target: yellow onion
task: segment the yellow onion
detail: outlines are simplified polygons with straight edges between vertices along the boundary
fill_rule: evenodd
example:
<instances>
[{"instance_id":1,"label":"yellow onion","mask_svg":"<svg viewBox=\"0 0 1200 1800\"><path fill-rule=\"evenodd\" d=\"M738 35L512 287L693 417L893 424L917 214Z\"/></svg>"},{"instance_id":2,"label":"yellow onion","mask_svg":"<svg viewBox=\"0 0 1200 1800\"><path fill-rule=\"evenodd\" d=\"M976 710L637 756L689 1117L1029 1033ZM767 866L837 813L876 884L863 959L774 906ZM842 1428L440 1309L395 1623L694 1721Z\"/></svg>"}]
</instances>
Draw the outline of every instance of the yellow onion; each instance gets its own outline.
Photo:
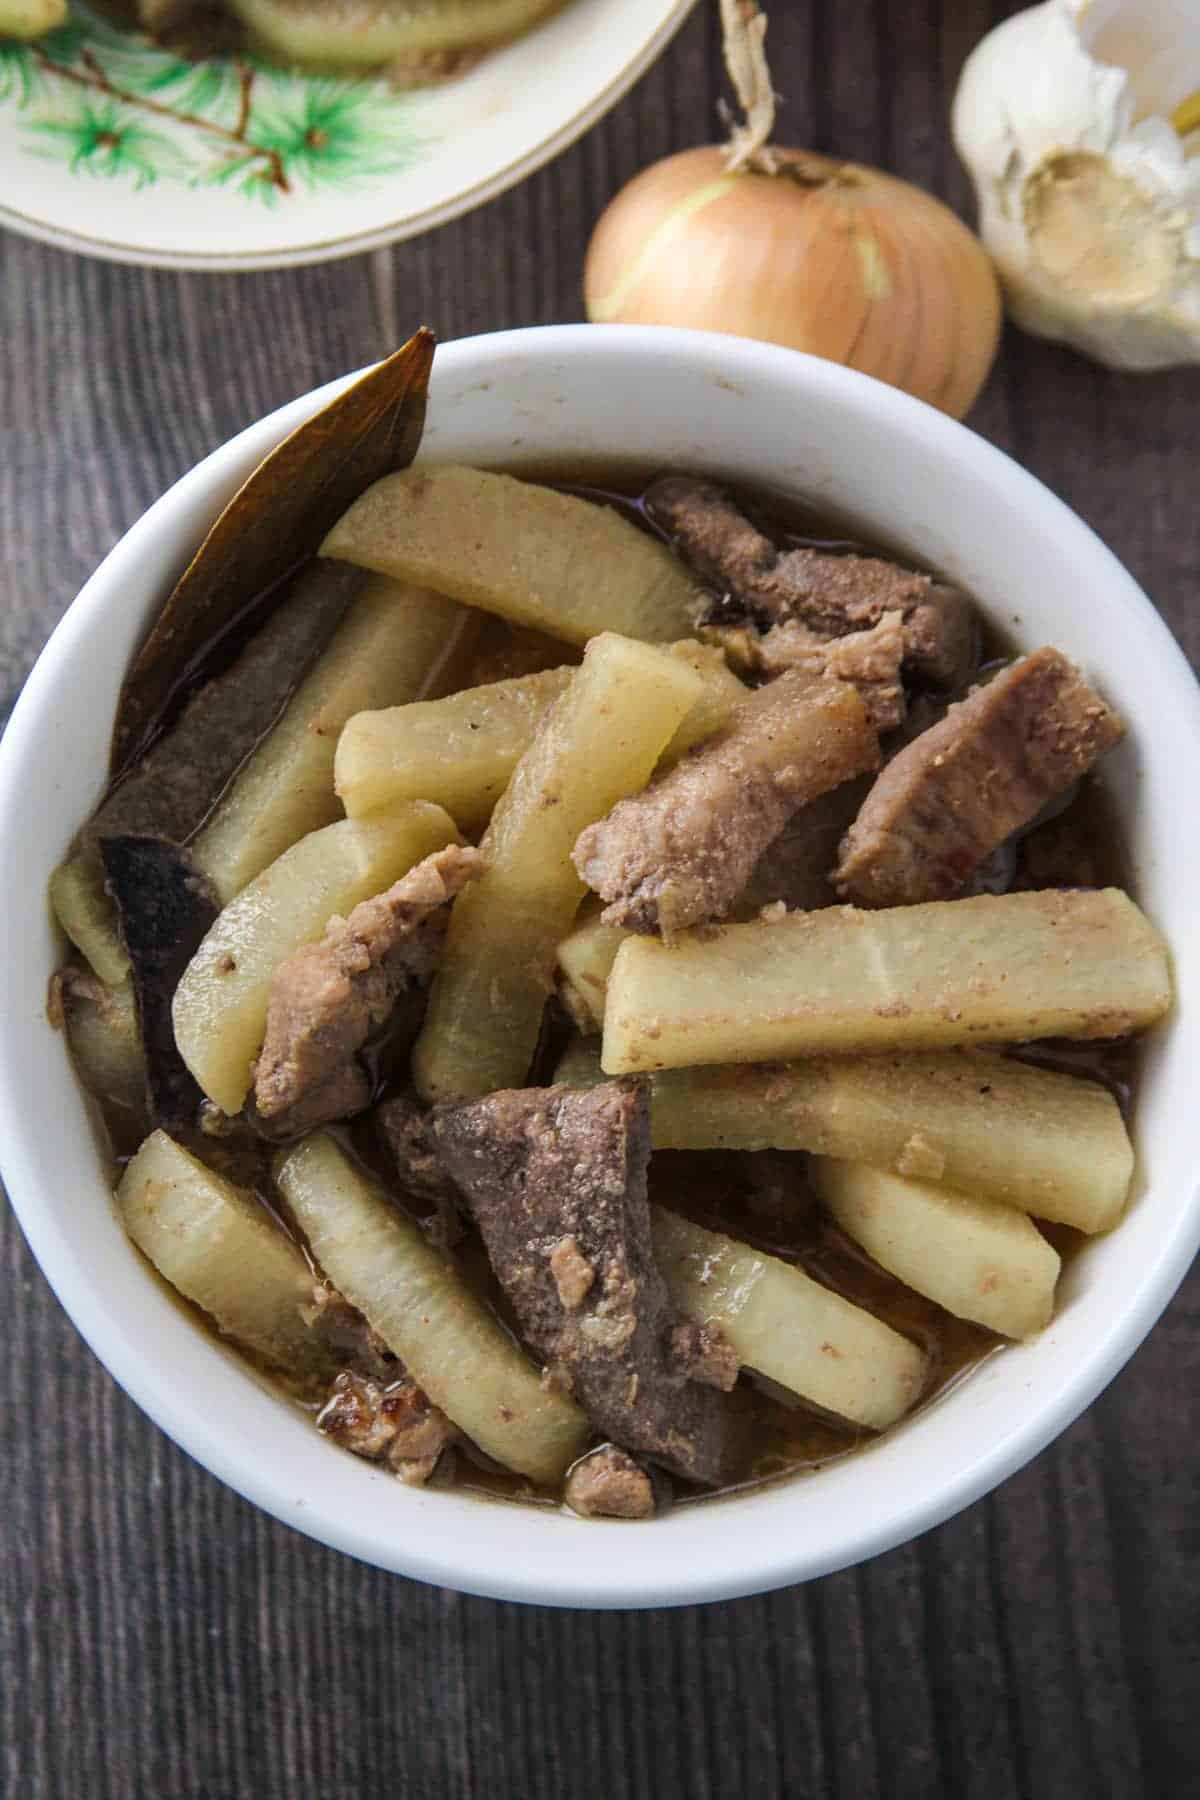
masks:
<instances>
[{"instance_id":1,"label":"yellow onion","mask_svg":"<svg viewBox=\"0 0 1200 1800\"><path fill-rule=\"evenodd\" d=\"M960 418L972 404L994 360L1001 316L998 286L990 260L978 241L948 208L927 193L879 171L798 151L774 149L775 173L727 170L724 149L705 146L673 156L641 172L608 206L591 238L584 278L587 313L591 321L675 325L722 331L807 351L876 376Z\"/></svg>"},{"instance_id":2,"label":"yellow onion","mask_svg":"<svg viewBox=\"0 0 1200 1800\"><path fill-rule=\"evenodd\" d=\"M1000 293L991 261L979 241L951 210L929 194L879 170L762 142L774 114L764 61L754 97L748 79L738 80L727 16L727 60L752 124L738 128L731 146L704 146L669 157L638 174L612 201L594 229L583 280L588 316L594 322L662 324L714 330L803 350L866 372L961 418L973 402L994 360L1001 319ZM759 24L758 49L766 22L756 9L731 1L726 11Z\"/></svg>"}]
</instances>

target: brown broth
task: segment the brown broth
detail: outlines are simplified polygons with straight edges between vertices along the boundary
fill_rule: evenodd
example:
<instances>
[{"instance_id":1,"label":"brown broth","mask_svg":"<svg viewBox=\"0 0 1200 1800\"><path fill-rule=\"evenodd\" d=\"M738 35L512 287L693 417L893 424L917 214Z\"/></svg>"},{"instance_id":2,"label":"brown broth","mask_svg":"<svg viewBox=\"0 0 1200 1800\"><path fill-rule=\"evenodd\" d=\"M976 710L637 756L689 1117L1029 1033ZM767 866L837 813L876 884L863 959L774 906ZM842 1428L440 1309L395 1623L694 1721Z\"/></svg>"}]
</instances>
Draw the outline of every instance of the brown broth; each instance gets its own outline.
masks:
<instances>
[{"instance_id":1,"label":"brown broth","mask_svg":"<svg viewBox=\"0 0 1200 1800\"><path fill-rule=\"evenodd\" d=\"M807 1183L807 1159L802 1153L657 1152L650 1163L650 1199L793 1264L923 1347L929 1364L922 1406L1004 1345L993 1332L954 1317L886 1273L836 1227ZM713 1494L677 1485L679 1502L705 1501L822 1467L877 1439L745 1372L728 1400L732 1449L727 1483ZM1130 872L1108 797L1101 783L1089 777L1054 817L1036 823L1012 849L1010 879L1018 885L1131 886ZM464 666L462 686L471 686L579 660L579 651L538 633L487 620ZM1126 1040L1115 1044L1043 1043L1010 1046L1010 1055L1105 1084L1129 1117L1136 1089L1139 1046ZM779 541L840 553L884 554L908 562L903 553L882 548L846 526L796 502L739 495L753 517ZM272 1149L241 1127L228 1137L188 1136L188 1149L256 1195L273 1218L306 1249L270 1179ZM564 481L562 470L531 466L518 472L617 509L640 528L663 540L645 505L645 471L594 467ZM453 1471L436 1477L482 1497L551 1506L559 1500L468 1448L455 1452ZM512 1336L518 1337L516 1322L477 1235L469 1232L451 1254L459 1273ZM172 712L234 656L264 615L261 605L183 675L172 697ZM384 1185L393 1185L387 1158L366 1115L337 1129L345 1147ZM1005 661L1016 652L1012 641L988 621L980 621L980 667ZM114 1113L106 1119L117 1162L125 1160L130 1139L128 1116ZM1066 1260L1083 1244L1081 1235L1063 1226L1039 1227ZM923 695L916 701L923 728L944 711L947 698ZM554 1057L543 1056L532 1078L548 1080ZM544 1041L562 1032L551 1008ZM187 1301L179 1301L189 1315L216 1329ZM1034 879L1039 872L1057 871L1054 881ZM396 1195L398 1205L415 1209L412 1199Z\"/></svg>"}]
</instances>

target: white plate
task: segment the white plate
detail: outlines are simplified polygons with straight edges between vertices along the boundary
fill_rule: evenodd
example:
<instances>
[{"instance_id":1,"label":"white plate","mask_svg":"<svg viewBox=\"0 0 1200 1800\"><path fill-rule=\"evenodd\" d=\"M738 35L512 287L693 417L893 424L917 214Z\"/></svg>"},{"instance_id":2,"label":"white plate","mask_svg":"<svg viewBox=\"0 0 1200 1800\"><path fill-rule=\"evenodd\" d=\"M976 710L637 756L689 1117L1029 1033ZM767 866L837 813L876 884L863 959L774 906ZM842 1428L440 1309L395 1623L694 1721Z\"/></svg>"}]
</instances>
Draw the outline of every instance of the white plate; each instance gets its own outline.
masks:
<instances>
[{"instance_id":1,"label":"white plate","mask_svg":"<svg viewBox=\"0 0 1200 1800\"><path fill-rule=\"evenodd\" d=\"M564 10L510 45L487 55L473 71L439 88L399 94L376 80L306 75L217 59L190 63L74 4L68 26L31 46L0 40L0 224L55 245L120 261L176 268L246 270L309 263L383 245L449 220L511 186L568 145L620 98L661 51L696 0L571 0Z\"/></svg>"}]
</instances>

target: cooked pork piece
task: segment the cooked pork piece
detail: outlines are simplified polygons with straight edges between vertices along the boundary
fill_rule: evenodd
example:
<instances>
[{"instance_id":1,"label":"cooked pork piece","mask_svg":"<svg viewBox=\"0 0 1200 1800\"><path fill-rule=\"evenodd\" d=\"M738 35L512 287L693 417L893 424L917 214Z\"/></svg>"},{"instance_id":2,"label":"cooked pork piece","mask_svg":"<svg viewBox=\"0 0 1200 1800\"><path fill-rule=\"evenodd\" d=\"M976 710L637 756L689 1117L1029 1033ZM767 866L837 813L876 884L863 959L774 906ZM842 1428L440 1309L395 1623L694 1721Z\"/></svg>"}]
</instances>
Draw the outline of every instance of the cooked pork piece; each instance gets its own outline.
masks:
<instances>
[{"instance_id":1,"label":"cooked pork piece","mask_svg":"<svg viewBox=\"0 0 1200 1800\"><path fill-rule=\"evenodd\" d=\"M840 785L798 812L758 860L750 880L730 912L730 920L745 922L782 902L786 911L811 911L840 902L832 883L840 842L854 820L871 785L870 773Z\"/></svg>"},{"instance_id":2,"label":"cooked pork piece","mask_svg":"<svg viewBox=\"0 0 1200 1800\"><path fill-rule=\"evenodd\" d=\"M962 591L947 583L928 578L930 582L925 598L904 615L905 666L915 676L941 689L960 689L972 676L978 662L978 629L972 603Z\"/></svg>"},{"instance_id":3,"label":"cooked pork piece","mask_svg":"<svg viewBox=\"0 0 1200 1800\"><path fill-rule=\"evenodd\" d=\"M740 1366L736 1353L718 1324L685 1320L674 1328L671 1342L672 1354L677 1364L690 1379L725 1392L731 1391L736 1384Z\"/></svg>"},{"instance_id":4,"label":"cooked pork piece","mask_svg":"<svg viewBox=\"0 0 1200 1800\"><path fill-rule=\"evenodd\" d=\"M1013 891L1040 890L1051 888L1097 888L1108 885L1102 857L1089 820L1072 805L1065 813L1044 822L1021 837L1015 847L1012 884Z\"/></svg>"},{"instance_id":5,"label":"cooked pork piece","mask_svg":"<svg viewBox=\"0 0 1200 1800\"><path fill-rule=\"evenodd\" d=\"M327 1349L330 1359L335 1365L385 1384L395 1382L404 1372L399 1361L369 1324L363 1314L335 1290L323 1282L314 1283L312 1306L305 1316L310 1328Z\"/></svg>"},{"instance_id":6,"label":"cooked pork piece","mask_svg":"<svg viewBox=\"0 0 1200 1800\"><path fill-rule=\"evenodd\" d=\"M608 902L604 922L668 938L684 928L725 917L746 886L761 856L800 808L855 775L879 765L878 739L859 694L845 683L814 680L798 669L780 677L736 707L725 725L643 793L623 801L579 836L572 858L582 878Z\"/></svg>"},{"instance_id":7,"label":"cooked pork piece","mask_svg":"<svg viewBox=\"0 0 1200 1800\"><path fill-rule=\"evenodd\" d=\"M900 671L906 649L901 611L895 610L884 614L875 626L837 638L825 638L798 621L786 621L760 634L753 626L712 626L704 628L703 636L722 645L730 662L746 673L772 679L792 668L799 668L818 678L825 676L847 682L859 691L876 731L883 732L897 728L906 717L906 696Z\"/></svg>"},{"instance_id":8,"label":"cooked pork piece","mask_svg":"<svg viewBox=\"0 0 1200 1800\"><path fill-rule=\"evenodd\" d=\"M432 1207L432 1214L424 1220L429 1236L446 1252L457 1248L467 1233L460 1195L441 1162L434 1139L432 1114L413 1094L398 1094L379 1104L372 1116L376 1131L393 1164L401 1189L414 1199Z\"/></svg>"},{"instance_id":9,"label":"cooked pork piece","mask_svg":"<svg viewBox=\"0 0 1200 1800\"><path fill-rule=\"evenodd\" d=\"M364 1108L371 1099L371 1080L357 1054L370 1037L388 1021L402 996L421 989L434 972L448 918L448 901L485 866L478 850L452 846L431 854L385 892L357 905L346 919L332 918L320 943L303 946L278 967L271 982L265 1043L255 1072L255 1106L273 1135L291 1136Z\"/></svg>"},{"instance_id":10,"label":"cooked pork piece","mask_svg":"<svg viewBox=\"0 0 1200 1800\"><path fill-rule=\"evenodd\" d=\"M559 1240L549 1254L548 1261L562 1308L569 1313L581 1306L594 1283L596 1270L583 1254L574 1236L568 1235Z\"/></svg>"},{"instance_id":11,"label":"cooked pork piece","mask_svg":"<svg viewBox=\"0 0 1200 1800\"><path fill-rule=\"evenodd\" d=\"M368 1460L383 1461L408 1483L421 1486L429 1479L443 1451L455 1436L453 1425L407 1375L384 1386L347 1370L336 1377L330 1397L316 1419L319 1428L345 1448Z\"/></svg>"},{"instance_id":12,"label":"cooked pork piece","mask_svg":"<svg viewBox=\"0 0 1200 1800\"><path fill-rule=\"evenodd\" d=\"M437 1109L435 1130L441 1156L477 1219L493 1268L514 1306L522 1333L576 1398L599 1432L697 1482L714 1483L721 1477L724 1420L721 1401L713 1390L687 1378L673 1352L672 1336L678 1322L653 1256L646 1185L649 1156L649 1104L645 1089L632 1082L609 1082L588 1091L562 1087L501 1091L466 1105Z\"/></svg>"},{"instance_id":13,"label":"cooked pork piece","mask_svg":"<svg viewBox=\"0 0 1200 1800\"><path fill-rule=\"evenodd\" d=\"M567 1477L564 1496L567 1504L583 1517L601 1516L629 1519L651 1518L655 1510L655 1490L652 1475L624 1451L612 1445L605 1445L593 1451L574 1465Z\"/></svg>"},{"instance_id":14,"label":"cooked pork piece","mask_svg":"<svg viewBox=\"0 0 1200 1800\"><path fill-rule=\"evenodd\" d=\"M1057 649L1045 648L1016 662L950 710L942 721L908 744L881 772L843 842L835 881L840 893L858 905L880 907L947 899L960 892L979 865L1012 833L1030 822L1049 801L1078 779L1123 735L1123 724Z\"/></svg>"},{"instance_id":15,"label":"cooked pork piece","mask_svg":"<svg viewBox=\"0 0 1200 1800\"><path fill-rule=\"evenodd\" d=\"M953 686L966 679L974 649L974 630L969 599L952 588L881 558L803 548L781 549L752 523L719 486L706 480L671 476L658 480L646 495L650 513L671 535L684 558L720 597L713 621L734 623L742 615L762 630L796 620L829 638L871 629L889 612L900 611L904 622L904 662L913 673L941 686Z\"/></svg>"},{"instance_id":16,"label":"cooked pork piece","mask_svg":"<svg viewBox=\"0 0 1200 1800\"><path fill-rule=\"evenodd\" d=\"M399 1094L381 1103L373 1114L373 1120L394 1164L400 1185L409 1194L425 1200L439 1201L453 1196L456 1191L439 1158L432 1130L432 1113L412 1094Z\"/></svg>"}]
</instances>

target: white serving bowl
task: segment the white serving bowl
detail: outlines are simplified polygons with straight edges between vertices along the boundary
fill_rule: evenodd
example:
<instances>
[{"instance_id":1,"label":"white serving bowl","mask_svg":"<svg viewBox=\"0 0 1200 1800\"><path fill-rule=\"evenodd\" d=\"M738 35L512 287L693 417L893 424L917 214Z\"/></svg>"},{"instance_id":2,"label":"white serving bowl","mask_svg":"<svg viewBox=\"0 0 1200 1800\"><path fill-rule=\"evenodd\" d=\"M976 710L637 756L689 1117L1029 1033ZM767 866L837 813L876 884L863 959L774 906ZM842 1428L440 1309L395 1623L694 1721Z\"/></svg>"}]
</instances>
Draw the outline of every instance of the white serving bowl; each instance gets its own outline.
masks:
<instances>
[{"instance_id":1,"label":"white serving bowl","mask_svg":"<svg viewBox=\"0 0 1200 1800\"><path fill-rule=\"evenodd\" d=\"M819 1473L725 1501L680 1507L650 1526L606 1523L443 1492L415 1491L331 1446L177 1307L150 1277L118 1225L87 1110L45 1009L46 983L61 950L46 907L46 880L102 789L109 734L122 673L160 603L210 521L262 456L343 383L290 403L213 453L157 502L111 553L67 613L30 677L0 748L0 858L8 894L0 926L0 1154L11 1199L41 1267L89 1345L142 1408L214 1474L288 1524L378 1566L472 1593L571 1606L652 1606L732 1597L825 1574L896 1545L968 1505L1026 1462L1077 1416L1130 1356L1169 1301L1200 1241L1194 1069L1200 1064L1200 948L1193 923L1199 836L1189 784L1200 764L1200 695L1184 658L1140 589L1089 529L1032 477L961 425L892 389L823 361L741 340L669 330L559 326L449 343L438 352L424 453L496 465L618 459L707 471L826 503L962 582L1026 646L1052 642L1083 663L1131 726L1109 769L1137 870L1138 896L1174 950L1178 1005L1150 1047L1135 1123L1140 1169L1130 1214L1110 1237L1089 1244L1066 1271L1056 1320L1038 1339L994 1357L877 1444Z\"/></svg>"}]
</instances>

